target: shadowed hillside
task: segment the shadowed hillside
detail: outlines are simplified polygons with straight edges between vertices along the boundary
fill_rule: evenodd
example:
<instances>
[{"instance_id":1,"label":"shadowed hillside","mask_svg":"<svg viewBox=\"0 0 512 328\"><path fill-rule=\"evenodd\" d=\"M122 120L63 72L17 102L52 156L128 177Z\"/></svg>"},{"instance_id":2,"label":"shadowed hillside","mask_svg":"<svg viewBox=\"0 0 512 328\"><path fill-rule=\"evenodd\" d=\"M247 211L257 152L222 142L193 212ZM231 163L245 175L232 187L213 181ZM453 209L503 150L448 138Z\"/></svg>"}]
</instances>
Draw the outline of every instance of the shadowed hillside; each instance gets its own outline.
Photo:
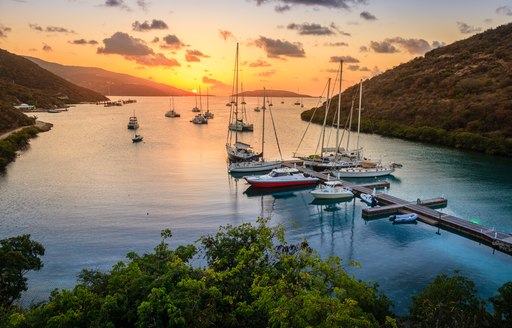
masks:
<instances>
[{"instance_id":1,"label":"shadowed hillside","mask_svg":"<svg viewBox=\"0 0 512 328\"><path fill-rule=\"evenodd\" d=\"M33 120L11 106L25 103L44 108L60 107L68 103L76 103L88 101L96 101L107 100L107 98L95 92L75 85L53 74L24 58L0 49L0 131L5 131L20 126L32 124Z\"/></svg>"},{"instance_id":2,"label":"shadowed hillside","mask_svg":"<svg viewBox=\"0 0 512 328\"><path fill-rule=\"evenodd\" d=\"M362 131L413 140L439 144L501 155L512 156L512 24L507 24L444 47L433 50L420 57L363 82L363 104ZM358 97L359 86L355 85L342 93L342 107L343 123L349 111L352 99ZM317 110L313 121L322 123L325 111L322 107ZM337 106L337 95L331 103L329 112L330 122ZM302 119L309 120L314 110L310 110L302 113Z\"/></svg>"},{"instance_id":3,"label":"shadowed hillside","mask_svg":"<svg viewBox=\"0 0 512 328\"><path fill-rule=\"evenodd\" d=\"M165 84L159 83L125 74L117 73L94 67L68 66L49 62L33 57L25 57L43 68L75 84L95 91L104 95L127 96L194 96L192 92L179 89Z\"/></svg>"}]
</instances>

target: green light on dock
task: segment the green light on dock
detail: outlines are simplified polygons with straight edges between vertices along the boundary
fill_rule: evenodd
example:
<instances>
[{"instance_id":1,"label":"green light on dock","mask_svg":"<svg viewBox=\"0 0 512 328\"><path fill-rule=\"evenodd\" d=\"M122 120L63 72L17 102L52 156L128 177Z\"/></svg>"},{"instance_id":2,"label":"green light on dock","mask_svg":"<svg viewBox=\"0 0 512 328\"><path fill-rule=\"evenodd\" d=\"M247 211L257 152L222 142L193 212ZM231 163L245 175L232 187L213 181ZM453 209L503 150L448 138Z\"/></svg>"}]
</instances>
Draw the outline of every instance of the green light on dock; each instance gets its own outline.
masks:
<instances>
[{"instance_id":1,"label":"green light on dock","mask_svg":"<svg viewBox=\"0 0 512 328\"><path fill-rule=\"evenodd\" d=\"M474 218L470 220L471 222L476 224L480 224L480 221L476 218Z\"/></svg>"}]
</instances>

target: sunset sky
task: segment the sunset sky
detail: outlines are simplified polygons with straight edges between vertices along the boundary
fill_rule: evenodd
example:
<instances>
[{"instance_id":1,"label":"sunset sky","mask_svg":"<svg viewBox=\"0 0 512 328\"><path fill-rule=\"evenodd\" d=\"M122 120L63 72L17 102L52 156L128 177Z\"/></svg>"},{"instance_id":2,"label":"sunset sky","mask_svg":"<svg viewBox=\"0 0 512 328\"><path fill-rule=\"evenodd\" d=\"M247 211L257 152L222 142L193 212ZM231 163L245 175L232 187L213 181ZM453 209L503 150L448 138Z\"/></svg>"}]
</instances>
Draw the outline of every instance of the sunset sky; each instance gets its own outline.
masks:
<instances>
[{"instance_id":1,"label":"sunset sky","mask_svg":"<svg viewBox=\"0 0 512 328\"><path fill-rule=\"evenodd\" d=\"M227 95L231 88L236 42L240 43L241 76L246 91L265 88L298 91L314 96L320 96L328 77L334 78L340 58L344 58L343 88L348 87L363 78L370 77L423 54L428 50L466 38L477 33L512 21L512 0L428 0L195 0L191 1L149 0L0 0L0 48L19 55L27 55L66 65L92 66L154 80L186 90L208 87L212 94Z\"/></svg>"}]
</instances>

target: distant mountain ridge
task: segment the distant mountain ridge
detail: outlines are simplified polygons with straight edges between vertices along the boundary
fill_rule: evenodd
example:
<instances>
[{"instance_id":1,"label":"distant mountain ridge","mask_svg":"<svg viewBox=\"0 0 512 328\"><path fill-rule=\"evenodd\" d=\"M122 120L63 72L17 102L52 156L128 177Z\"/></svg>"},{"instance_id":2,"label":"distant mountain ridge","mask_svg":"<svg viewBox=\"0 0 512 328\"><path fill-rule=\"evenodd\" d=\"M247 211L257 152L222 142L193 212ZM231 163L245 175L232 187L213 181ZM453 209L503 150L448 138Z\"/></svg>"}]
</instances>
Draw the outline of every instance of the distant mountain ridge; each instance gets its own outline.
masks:
<instances>
[{"instance_id":1,"label":"distant mountain ridge","mask_svg":"<svg viewBox=\"0 0 512 328\"><path fill-rule=\"evenodd\" d=\"M285 98L289 97L302 98L311 98L311 96L283 90L272 90L268 89L266 90L260 90L246 91L239 93L239 96L252 97L262 97L264 93L266 96L270 98L275 97L281 97Z\"/></svg>"},{"instance_id":2,"label":"distant mountain ridge","mask_svg":"<svg viewBox=\"0 0 512 328\"><path fill-rule=\"evenodd\" d=\"M363 94L362 131L401 138L445 145L455 147L508 156L512 156L512 23L495 28L443 47L436 49L363 82ZM358 99L359 85L355 85L342 92L341 98L343 123L350 110L352 99ZM336 95L330 105L328 122L333 120L338 101ZM317 110L313 121L322 124L325 111L325 105ZM313 109L301 113L302 119L309 120L313 114Z\"/></svg>"},{"instance_id":3,"label":"distant mountain ridge","mask_svg":"<svg viewBox=\"0 0 512 328\"><path fill-rule=\"evenodd\" d=\"M168 85L141 78L135 77L127 74L117 73L95 67L70 66L49 62L33 57L25 57L45 69L73 83L105 95L126 96L193 96L194 93L176 88Z\"/></svg>"}]
</instances>

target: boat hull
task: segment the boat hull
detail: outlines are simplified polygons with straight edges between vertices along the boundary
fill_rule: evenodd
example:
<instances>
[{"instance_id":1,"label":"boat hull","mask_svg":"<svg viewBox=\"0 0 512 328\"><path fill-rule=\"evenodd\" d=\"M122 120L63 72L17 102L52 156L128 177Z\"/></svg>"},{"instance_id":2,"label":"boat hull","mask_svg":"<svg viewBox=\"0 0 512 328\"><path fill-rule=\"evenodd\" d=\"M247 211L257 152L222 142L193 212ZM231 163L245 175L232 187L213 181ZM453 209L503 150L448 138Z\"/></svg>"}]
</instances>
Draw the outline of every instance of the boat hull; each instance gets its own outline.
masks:
<instances>
[{"instance_id":1,"label":"boat hull","mask_svg":"<svg viewBox=\"0 0 512 328\"><path fill-rule=\"evenodd\" d=\"M228 172L239 173L258 172L262 171L266 171L281 167L282 163L280 162L240 162L238 163L232 163L229 167Z\"/></svg>"},{"instance_id":2,"label":"boat hull","mask_svg":"<svg viewBox=\"0 0 512 328\"><path fill-rule=\"evenodd\" d=\"M321 199L341 199L350 198L354 197L353 193L342 193L328 192L316 191L312 191L311 194L312 194L314 198Z\"/></svg>"},{"instance_id":3,"label":"boat hull","mask_svg":"<svg viewBox=\"0 0 512 328\"><path fill-rule=\"evenodd\" d=\"M250 185L254 187L265 188L286 187L290 186L313 185L318 183L318 179L313 178L301 180L283 180L279 181L257 180L251 177L243 177Z\"/></svg>"},{"instance_id":4,"label":"boat hull","mask_svg":"<svg viewBox=\"0 0 512 328\"><path fill-rule=\"evenodd\" d=\"M343 169L336 171L331 172L335 177L340 178L358 178L373 177L377 177L389 175L395 171L394 168L383 168L375 169L371 168L367 169L351 168L353 169Z\"/></svg>"}]
</instances>

